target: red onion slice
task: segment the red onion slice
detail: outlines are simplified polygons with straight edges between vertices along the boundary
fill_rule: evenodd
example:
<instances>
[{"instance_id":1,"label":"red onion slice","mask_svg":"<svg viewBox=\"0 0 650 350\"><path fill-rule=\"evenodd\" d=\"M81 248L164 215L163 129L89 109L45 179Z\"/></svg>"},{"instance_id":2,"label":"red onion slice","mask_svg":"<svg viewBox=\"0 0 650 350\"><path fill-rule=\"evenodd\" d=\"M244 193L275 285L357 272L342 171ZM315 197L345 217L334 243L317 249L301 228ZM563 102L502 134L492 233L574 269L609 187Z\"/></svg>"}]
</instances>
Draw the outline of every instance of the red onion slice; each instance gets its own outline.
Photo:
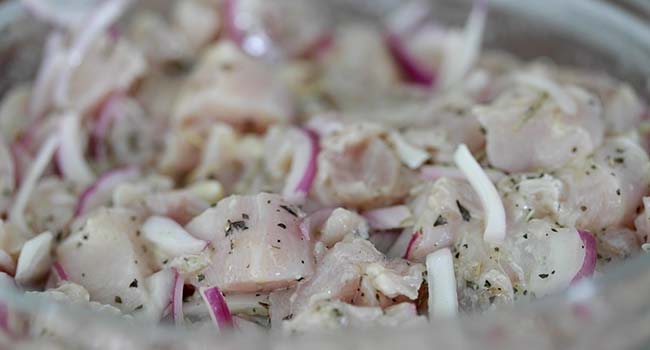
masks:
<instances>
[{"instance_id":1,"label":"red onion slice","mask_svg":"<svg viewBox=\"0 0 650 350\"><path fill-rule=\"evenodd\" d=\"M437 78L437 73L419 61L408 49L400 35L393 33L386 35L386 40L387 46L393 58L400 69L402 74L406 80L412 83L428 87L434 86Z\"/></svg>"},{"instance_id":2,"label":"red onion slice","mask_svg":"<svg viewBox=\"0 0 650 350\"><path fill-rule=\"evenodd\" d=\"M184 325L183 302L183 294L184 280L182 276L174 268L174 282L171 302L172 304L172 317L174 321L176 326L179 327Z\"/></svg>"},{"instance_id":3,"label":"red onion slice","mask_svg":"<svg viewBox=\"0 0 650 350\"><path fill-rule=\"evenodd\" d=\"M585 256L581 267L574 277L571 282L572 284L584 278L587 278L592 276L595 270L597 259L597 244L596 240L592 234L586 231L578 230L578 233L583 243L585 251Z\"/></svg>"},{"instance_id":4,"label":"red onion slice","mask_svg":"<svg viewBox=\"0 0 650 350\"><path fill-rule=\"evenodd\" d=\"M135 179L140 175L139 170L135 167L129 166L127 167L110 170L101 175L99 178L82 193L75 208L74 217L77 217L83 215L91 210L109 202L113 192L118 185Z\"/></svg>"},{"instance_id":5,"label":"red onion slice","mask_svg":"<svg viewBox=\"0 0 650 350\"><path fill-rule=\"evenodd\" d=\"M372 229L379 230L387 230L406 227L411 224L412 215L410 209L404 205L398 205L396 206L386 207L372 210L365 212L362 214Z\"/></svg>"},{"instance_id":6,"label":"red onion slice","mask_svg":"<svg viewBox=\"0 0 650 350\"><path fill-rule=\"evenodd\" d=\"M61 141L59 149L56 154L56 160L61 171L65 178L82 186L86 186L92 183L95 177L89 165L84 157L82 143L81 117L75 113L68 113L61 118L60 133Z\"/></svg>"},{"instance_id":7,"label":"red onion slice","mask_svg":"<svg viewBox=\"0 0 650 350\"><path fill-rule=\"evenodd\" d=\"M404 259L408 259L409 256L415 244L422 234L422 232L421 231L417 231L412 234L412 235L408 243L405 253L403 257Z\"/></svg>"},{"instance_id":8,"label":"red onion slice","mask_svg":"<svg viewBox=\"0 0 650 350\"><path fill-rule=\"evenodd\" d=\"M303 204L312 186L317 170L317 158L319 151L319 137L314 131L307 129L300 129L294 135L294 149L291 167L283 192L284 199L293 204Z\"/></svg>"},{"instance_id":9,"label":"red onion slice","mask_svg":"<svg viewBox=\"0 0 650 350\"><path fill-rule=\"evenodd\" d=\"M299 226L299 227L304 239L307 241L316 233L315 231L322 227L335 209L329 208L325 208L316 211L310 214L303 218Z\"/></svg>"},{"instance_id":10,"label":"red onion slice","mask_svg":"<svg viewBox=\"0 0 650 350\"><path fill-rule=\"evenodd\" d=\"M58 261L53 263L52 268L59 280L63 281L67 281L69 280L69 276L68 275L61 264Z\"/></svg>"},{"instance_id":11,"label":"red onion slice","mask_svg":"<svg viewBox=\"0 0 650 350\"><path fill-rule=\"evenodd\" d=\"M200 288L200 293L206 303L207 303L210 315L217 328L221 330L228 329L232 329L234 325L233 319L223 295L217 286L213 287L207 288Z\"/></svg>"}]
</instances>

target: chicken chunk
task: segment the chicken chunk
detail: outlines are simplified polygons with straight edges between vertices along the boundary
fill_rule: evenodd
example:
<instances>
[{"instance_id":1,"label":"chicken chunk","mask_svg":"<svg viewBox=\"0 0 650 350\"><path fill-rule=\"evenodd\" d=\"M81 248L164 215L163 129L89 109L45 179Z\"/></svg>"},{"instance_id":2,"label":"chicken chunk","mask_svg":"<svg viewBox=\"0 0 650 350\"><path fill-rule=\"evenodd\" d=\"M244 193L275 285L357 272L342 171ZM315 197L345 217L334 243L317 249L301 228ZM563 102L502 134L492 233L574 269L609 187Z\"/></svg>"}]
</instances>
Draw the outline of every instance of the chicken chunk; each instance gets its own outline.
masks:
<instances>
[{"instance_id":1,"label":"chicken chunk","mask_svg":"<svg viewBox=\"0 0 650 350\"><path fill-rule=\"evenodd\" d=\"M313 274L314 262L309 243L303 237L299 228L302 212L285 202L279 195L260 193L261 194L242 196L234 195L221 200L216 207L208 209L188 223L186 227L187 231L198 238L213 242L212 264L203 272L205 280L199 284L219 286L224 292L241 292L268 291L294 285L298 282L308 278Z\"/></svg>"}]
</instances>

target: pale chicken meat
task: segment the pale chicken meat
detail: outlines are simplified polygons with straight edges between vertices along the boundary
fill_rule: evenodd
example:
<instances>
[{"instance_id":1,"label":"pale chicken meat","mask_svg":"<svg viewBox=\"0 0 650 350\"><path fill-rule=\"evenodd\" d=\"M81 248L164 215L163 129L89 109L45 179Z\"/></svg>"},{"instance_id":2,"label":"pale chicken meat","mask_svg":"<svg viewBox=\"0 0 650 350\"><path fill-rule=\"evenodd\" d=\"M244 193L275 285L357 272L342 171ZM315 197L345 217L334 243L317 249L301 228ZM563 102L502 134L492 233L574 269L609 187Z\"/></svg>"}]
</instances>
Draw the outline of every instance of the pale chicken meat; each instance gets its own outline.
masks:
<instances>
[{"instance_id":1,"label":"pale chicken meat","mask_svg":"<svg viewBox=\"0 0 650 350\"><path fill-rule=\"evenodd\" d=\"M466 231L479 232L482 228L483 213L477 198L469 185L463 181L446 178L441 178L431 185L424 186L412 201L413 211L416 219L413 227L404 231L399 239L400 244L394 244L391 253L414 261L424 261L427 255L439 249L451 246L456 240L459 233Z\"/></svg>"},{"instance_id":2,"label":"pale chicken meat","mask_svg":"<svg viewBox=\"0 0 650 350\"><path fill-rule=\"evenodd\" d=\"M111 305L125 312L132 312L145 303L147 293L143 288L144 279L152 273L150 257L146 246L139 236L140 219L133 212L123 209L99 209L87 218L83 224L56 248L56 257L67 274L69 280L82 286L88 291L92 300Z\"/></svg>"},{"instance_id":3,"label":"pale chicken meat","mask_svg":"<svg viewBox=\"0 0 650 350\"><path fill-rule=\"evenodd\" d=\"M626 138L614 138L609 140L588 159L575 166L569 167L558 172L558 176L567 185L566 200L561 205L559 219L565 225L572 225L598 233L611 226L630 226L634 220L636 208L641 204L641 200L648 187L650 172L650 165L647 154L639 145Z\"/></svg>"},{"instance_id":4,"label":"pale chicken meat","mask_svg":"<svg viewBox=\"0 0 650 350\"><path fill-rule=\"evenodd\" d=\"M291 95L274 71L273 67L246 56L231 43L222 42L207 49L179 92L174 109L173 124L177 127L191 126L200 129L216 121L222 121L244 130L263 130L276 123L285 124L293 119L293 108Z\"/></svg>"},{"instance_id":5,"label":"pale chicken meat","mask_svg":"<svg viewBox=\"0 0 650 350\"><path fill-rule=\"evenodd\" d=\"M249 292L271 290L283 287L289 287L311 276L314 270L314 263L309 244L303 237L299 228L300 219L302 212L286 202L278 195L261 193L256 195L240 196L231 196L219 202L216 207L208 209L188 223L186 227L187 231L198 238L213 242L212 264L203 272L205 285L218 285L223 291L238 292Z\"/></svg>"},{"instance_id":6,"label":"pale chicken meat","mask_svg":"<svg viewBox=\"0 0 650 350\"><path fill-rule=\"evenodd\" d=\"M548 92L520 84L518 84L505 91L493 102L488 105L477 107L474 111L486 132L486 150L488 159L491 165L497 168L512 172L531 171L546 169L556 169L574 160L586 157L602 143L604 131L604 124L602 118L602 106L597 98L580 88L569 86L562 87L567 98L578 107L574 115L563 112Z\"/></svg>"},{"instance_id":7,"label":"pale chicken meat","mask_svg":"<svg viewBox=\"0 0 650 350\"><path fill-rule=\"evenodd\" d=\"M317 197L326 205L340 205L363 208L370 208L391 204L407 196L409 181L409 175L406 168L402 166L396 155L381 138L383 130L375 124L357 124L351 126L339 134L335 134L323 140L321 145L322 149L318 157L318 171L314 186Z\"/></svg>"}]
</instances>

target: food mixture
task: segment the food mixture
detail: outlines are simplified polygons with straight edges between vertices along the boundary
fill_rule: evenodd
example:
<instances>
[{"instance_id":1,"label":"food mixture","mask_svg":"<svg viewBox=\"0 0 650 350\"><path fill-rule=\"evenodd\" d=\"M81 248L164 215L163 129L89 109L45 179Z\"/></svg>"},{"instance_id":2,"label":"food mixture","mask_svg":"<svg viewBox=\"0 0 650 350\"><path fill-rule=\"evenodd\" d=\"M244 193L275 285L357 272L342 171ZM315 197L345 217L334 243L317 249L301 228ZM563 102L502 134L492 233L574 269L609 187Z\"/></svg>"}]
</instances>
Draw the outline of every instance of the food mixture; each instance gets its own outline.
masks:
<instances>
[{"instance_id":1,"label":"food mixture","mask_svg":"<svg viewBox=\"0 0 650 350\"><path fill-rule=\"evenodd\" d=\"M25 0L21 3L31 14L51 24L34 81L16 86L3 96L0 113L0 287L120 317L125 322L161 323L183 328L293 334L342 328L408 327L426 324L429 319L484 312L546 296L601 273L608 265L647 250L650 231L650 165L647 151L648 107L631 86L600 71L560 67L545 58L526 63L504 52L481 50L488 4L477 0L463 27L447 27L434 20L423 2L408 3L380 23L351 22L334 26L328 13L315 2L244 0L181 0L166 11L134 10L129 0L94 1L87 8L61 7L43 1ZM58 337L56 321L21 317L7 305L0 304L0 333L15 338L31 335Z\"/></svg>"}]
</instances>

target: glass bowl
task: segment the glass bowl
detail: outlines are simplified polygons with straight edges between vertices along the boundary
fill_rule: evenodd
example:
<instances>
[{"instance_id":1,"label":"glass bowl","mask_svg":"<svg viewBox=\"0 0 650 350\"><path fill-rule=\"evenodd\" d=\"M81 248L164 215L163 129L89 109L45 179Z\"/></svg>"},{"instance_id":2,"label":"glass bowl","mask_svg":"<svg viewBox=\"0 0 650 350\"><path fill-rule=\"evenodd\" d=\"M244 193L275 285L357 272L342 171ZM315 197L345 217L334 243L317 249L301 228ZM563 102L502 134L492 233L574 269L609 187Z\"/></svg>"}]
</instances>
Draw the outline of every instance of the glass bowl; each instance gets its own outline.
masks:
<instances>
[{"instance_id":1,"label":"glass bowl","mask_svg":"<svg viewBox=\"0 0 650 350\"><path fill-rule=\"evenodd\" d=\"M162 325L156 326L94 314L85 309L48 302L35 296L0 289L0 301L7 304L11 312L50 323L58 336L56 343L46 338L16 339L0 334L0 348L87 349L325 349L476 349L650 349L650 254L642 254L608 270L593 280L584 280L562 293L535 301L479 315L463 315L454 319L433 320L427 327L408 329L371 329L284 337L276 334L262 335L219 334L211 330L185 331ZM613 2L577 0L491 0L485 40L485 47L504 49L524 59L547 57L560 64L573 65L601 71L630 82L646 100L650 95L650 4L643 0L633 0ZM15 0L0 4L0 97L14 83L32 79L39 60L40 49L47 27L31 18ZM329 0L324 2L338 22L361 19L375 21L394 10L402 2L398 0ZM470 7L467 1L433 0L435 16L444 23L461 25ZM158 1L142 1L137 6L161 7Z\"/></svg>"}]
</instances>

